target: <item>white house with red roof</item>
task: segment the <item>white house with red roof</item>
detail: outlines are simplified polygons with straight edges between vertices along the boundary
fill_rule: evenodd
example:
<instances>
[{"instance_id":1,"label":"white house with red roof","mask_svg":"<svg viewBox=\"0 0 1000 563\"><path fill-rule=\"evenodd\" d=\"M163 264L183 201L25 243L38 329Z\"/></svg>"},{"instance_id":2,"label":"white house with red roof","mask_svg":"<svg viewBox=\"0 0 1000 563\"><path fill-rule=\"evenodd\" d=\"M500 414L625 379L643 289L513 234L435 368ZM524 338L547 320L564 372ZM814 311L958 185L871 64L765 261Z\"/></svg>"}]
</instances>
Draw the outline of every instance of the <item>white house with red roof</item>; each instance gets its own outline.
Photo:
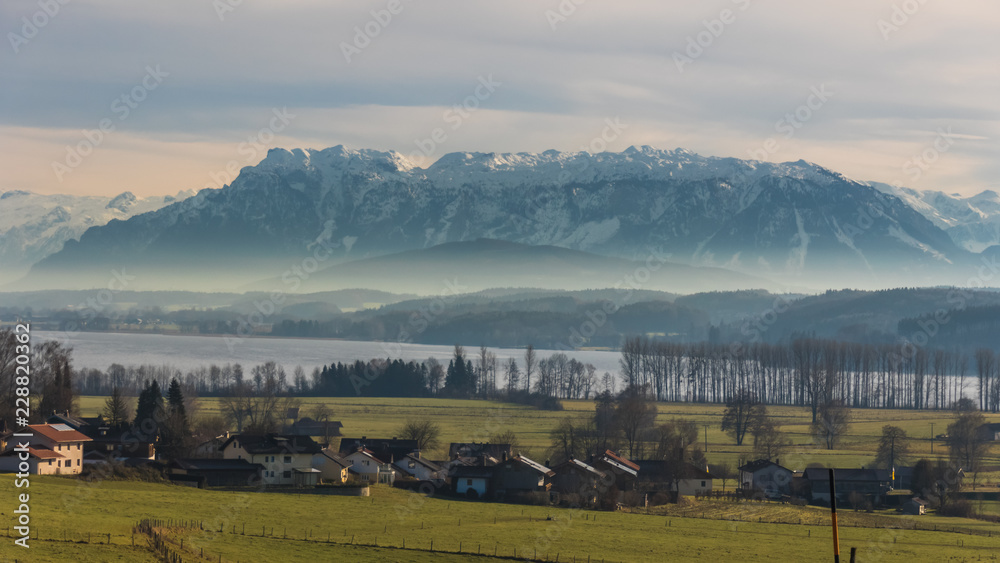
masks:
<instances>
[{"instance_id":1,"label":"white house with red roof","mask_svg":"<svg viewBox=\"0 0 1000 563\"><path fill-rule=\"evenodd\" d=\"M11 472L22 472L22 463L28 463L27 473L39 475L56 474L79 474L83 467L83 443L92 441L89 437L65 424L41 424L27 426L21 433L32 434L31 437L12 436L7 445L7 450L0 455L0 471Z\"/></svg>"}]
</instances>

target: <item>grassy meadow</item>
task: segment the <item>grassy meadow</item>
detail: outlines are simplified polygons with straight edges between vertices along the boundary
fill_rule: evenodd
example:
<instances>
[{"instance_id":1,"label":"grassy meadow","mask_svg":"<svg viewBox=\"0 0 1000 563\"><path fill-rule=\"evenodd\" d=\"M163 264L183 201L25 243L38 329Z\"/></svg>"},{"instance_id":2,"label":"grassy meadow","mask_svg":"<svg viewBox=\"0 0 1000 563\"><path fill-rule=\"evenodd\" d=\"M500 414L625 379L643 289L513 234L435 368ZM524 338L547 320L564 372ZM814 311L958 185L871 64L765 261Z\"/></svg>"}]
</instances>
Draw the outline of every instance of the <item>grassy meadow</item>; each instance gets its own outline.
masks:
<instances>
[{"instance_id":1,"label":"grassy meadow","mask_svg":"<svg viewBox=\"0 0 1000 563\"><path fill-rule=\"evenodd\" d=\"M185 561L349 561L454 562L516 557L520 559L575 561L804 561L828 557L831 549L828 513L824 509L767 503L701 501L614 513L445 499L374 486L370 498L298 494L201 490L167 484L107 480L91 484L65 477L36 477L31 483L32 561L156 561L142 534L133 537L132 526L142 518L203 522L204 530L166 526L163 530ZM318 402L327 406L349 436L391 437L405 421L430 417L441 427L441 444L431 457L443 457L449 441L485 441L492 432L515 431L525 453L543 462L546 458L551 431L564 417L584 418L594 411L591 401L565 401L563 411L542 411L519 405L473 400L369 398L303 398L300 403L306 416ZM846 556L851 546L859 547L859 561L979 561L1000 555L1000 526L986 522L928 515L913 521L888 511L868 514L844 510L841 514L841 545ZM930 456L930 423L941 434L951 418L948 412L893 410L855 410L849 433L835 451L816 447L808 436L809 412L806 408L774 407L770 409L794 444L781 463L799 470L814 461L847 468L870 463L883 424L900 424L912 437L915 456ZM738 447L720 429L722 405L658 404L658 422L682 417L707 426L709 462L734 464L751 453L750 445ZM0 475L0 515L11 522L15 492L11 475ZM0 560L27 559L22 549L7 539L0 544ZM81 397L80 413L93 416L102 410L104 397ZM218 399L200 398L195 416L220 414ZM1000 473L982 475L980 482L995 490ZM1000 513L1000 501L982 501L982 512ZM1000 466L1000 448L992 448L989 465ZM906 529L915 521L923 528L938 526L938 531ZM935 457L947 451L940 441L934 447ZM960 530L983 530L991 536L971 535Z\"/></svg>"},{"instance_id":2,"label":"grassy meadow","mask_svg":"<svg viewBox=\"0 0 1000 563\"><path fill-rule=\"evenodd\" d=\"M385 561L483 561L501 557L538 560L659 562L664 561L805 561L829 558L831 545L828 515L820 508L758 503L735 504L712 501L693 502L682 507L666 507L663 514L612 513L442 499L384 487L373 487L371 498L205 490L165 484L117 481L86 483L71 478L50 476L31 480L32 536L30 558L7 537L0 545L0 560L18 558L33 561L155 561L140 534L133 537L132 526L142 518L199 521L205 529L164 526L163 530L186 561L276 561L287 562L336 561L378 562ZM857 546L860 561L986 561L1000 553L1000 532L991 537L957 532L863 527L872 525L906 527L906 517L884 516L873 525L868 514L842 511L840 534L843 553ZM9 520L15 492L12 475L1 475L0 486L4 518ZM949 526L963 528L982 526L983 522L945 518ZM785 523L768 522L765 513Z\"/></svg>"}]
</instances>

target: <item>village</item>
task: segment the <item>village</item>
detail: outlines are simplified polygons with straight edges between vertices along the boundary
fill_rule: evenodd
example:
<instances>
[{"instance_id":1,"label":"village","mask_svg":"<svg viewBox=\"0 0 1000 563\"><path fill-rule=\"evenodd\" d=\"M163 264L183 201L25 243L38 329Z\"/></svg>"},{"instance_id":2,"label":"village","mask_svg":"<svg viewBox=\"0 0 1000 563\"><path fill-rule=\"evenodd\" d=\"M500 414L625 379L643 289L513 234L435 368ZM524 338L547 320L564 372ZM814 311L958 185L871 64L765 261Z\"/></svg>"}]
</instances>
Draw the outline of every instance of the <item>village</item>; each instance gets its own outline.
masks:
<instances>
[{"instance_id":1,"label":"village","mask_svg":"<svg viewBox=\"0 0 1000 563\"><path fill-rule=\"evenodd\" d=\"M585 459L569 458L556 463L531 459L509 443L449 443L446 457L429 458L421 451L418 440L393 437L341 436L342 423L299 417L281 433L225 433L198 445L190 458L163 459L158 456L156 441L140 442L125 429L108 427L101 417L77 417L65 413L51 415L45 424L29 425L18 438L7 432L1 440L0 471L40 475L75 475L115 467L139 468L161 474L167 481L182 486L256 491L353 495L366 496L371 486L407 489L427 495L441 495L473 500L611 510L679 502L686 498L830 505L829 469L821 467L787 468L777 460L756 459L741 464L734 475L714 475L705 467L659 460L629 459L610 449ZM855 467L834 468L838 504L856 509L892 508L911 515L923 515L930 501L918 496L894 494L897 490L913 489L914 467L898 467L891 470ZM1000 438L1000 425L992 423L980 429L992 442Z\"/></svg>"}]
</instances>

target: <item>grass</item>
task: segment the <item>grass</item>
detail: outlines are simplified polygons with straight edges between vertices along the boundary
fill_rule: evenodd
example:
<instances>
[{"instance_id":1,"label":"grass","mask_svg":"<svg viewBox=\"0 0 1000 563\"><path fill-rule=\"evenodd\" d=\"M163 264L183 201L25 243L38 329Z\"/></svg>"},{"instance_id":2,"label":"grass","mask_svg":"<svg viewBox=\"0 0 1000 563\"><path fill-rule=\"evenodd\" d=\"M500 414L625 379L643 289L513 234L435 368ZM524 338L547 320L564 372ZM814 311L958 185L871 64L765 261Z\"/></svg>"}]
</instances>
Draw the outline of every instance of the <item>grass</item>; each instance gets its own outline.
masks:
<instances>
[{"instance_id":1,"label":"grass","mask_svg":"<svg viewBox=\"0 0 1000 563\"><path fill-rule=\"evenodd\" d=\"M322 560L379 561L461 561L493 559L494 548L498 555L543 560L572 560L649 562L669 560L798 561L826 558L830 551L830 531L824 511L809 507L724 503L710 500L679 508L691 514L652 515L585 511L443 499L382 487L373 487L371 498L201 490L165 484L111 481L88 484L66 477L35 477L30 485L33 534L41 536L32 542L31 561L152 561L138 535L133 549L131 525L143 518L203 521L205 529L171 529L169 535L188 550L185 561L204 561L195 555L204 549L208 560L301 562ZM859 547L859 561L971 561L1000 552L1000 533L992 537L944 532L851 527L852 512L843 513L841 548ZM752 521L762 505L773 508L784 517L805 516L804 524L781 524ZM2 505L7 519L15 492L12 475L0 475L0 497L12 500ZM111 535L111 545L78 543L87 533ZM8 539L0 544L0 557L25 557ZM691 518L698 509L719 512L714 519ZM952 526L972 525L973 521L948 519ZM471 556L479 550L486 556Z\"/></svg>"}]
</instances>

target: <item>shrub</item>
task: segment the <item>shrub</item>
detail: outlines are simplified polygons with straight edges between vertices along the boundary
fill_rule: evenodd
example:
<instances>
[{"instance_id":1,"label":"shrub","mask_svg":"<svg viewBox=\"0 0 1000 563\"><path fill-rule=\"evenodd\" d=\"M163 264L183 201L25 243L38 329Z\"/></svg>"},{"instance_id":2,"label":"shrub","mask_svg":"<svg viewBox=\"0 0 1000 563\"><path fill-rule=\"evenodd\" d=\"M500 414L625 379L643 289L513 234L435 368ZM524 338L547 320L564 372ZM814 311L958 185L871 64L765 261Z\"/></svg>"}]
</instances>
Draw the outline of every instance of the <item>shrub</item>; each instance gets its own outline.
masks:
<instances>
[{"instance_id":1,"label":"shrub","mask_svg":"<svg viewBox=\"0 0 1000 563\"><path fill-rule=\"evenodd\" d=\"M970 518L974 518L976 515L976 511L973 503L967 500L955 500L942 506L937 510L937 514L943 516Z\"/></svg>"},{"instance_id":2,"label":"shrub","mask_svg":"<svg viewBox=\"0 0 1000 563\"><path fill-rule=\"evenodd\" d=\"M666 493L662 492L657 492L653 494L649 501L651 506L659 506L664 505L670 503L672 499L670 495Z\"/></svg>"}]
</instances>

